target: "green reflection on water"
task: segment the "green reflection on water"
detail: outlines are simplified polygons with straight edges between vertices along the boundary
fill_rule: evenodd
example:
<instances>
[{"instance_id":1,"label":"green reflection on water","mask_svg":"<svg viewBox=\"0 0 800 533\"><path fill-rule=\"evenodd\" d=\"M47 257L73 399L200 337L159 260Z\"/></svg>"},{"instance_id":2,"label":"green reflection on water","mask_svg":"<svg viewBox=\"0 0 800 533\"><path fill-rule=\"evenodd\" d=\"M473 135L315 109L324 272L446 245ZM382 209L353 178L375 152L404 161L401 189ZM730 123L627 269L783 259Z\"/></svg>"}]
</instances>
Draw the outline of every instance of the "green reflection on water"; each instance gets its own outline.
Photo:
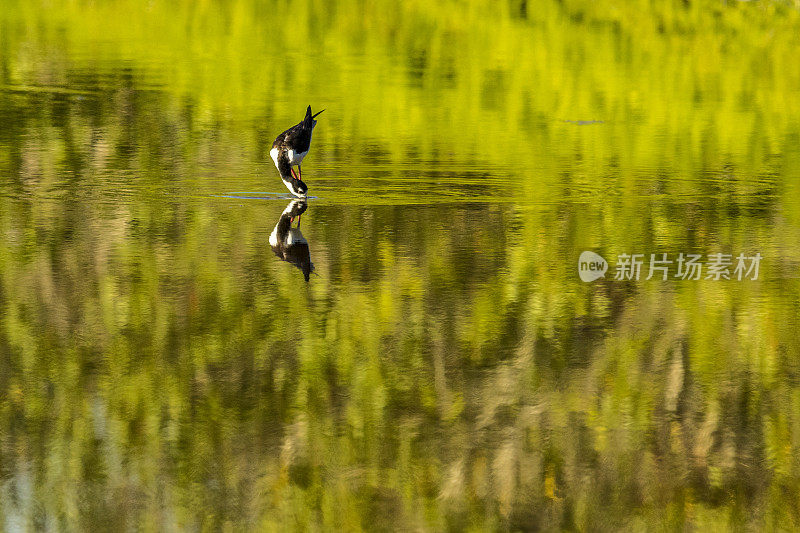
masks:
<instances>
[{"instance_id":1,"label":"green reflection on water","mask_svg":"<svg viewBox=\"0 0 800 533\"><path fill-rule=\"evenodd\" d=\"M0 516L4 529L449 529L798 527L799 347L800 186L800 16L795 2L685 3L528 2L491 3L239 2L6 2L0 10ZM588 248L613 261L619 253L760 253L765 257L758 281L614 281L580 282L576 258ZM324 108L304 170L312 196L301 225L315 268L307 284L299 270L275 257L268 240L288 200L267 152L276 134L300 119L307 104Z\"/></svg>"}]
</instances>

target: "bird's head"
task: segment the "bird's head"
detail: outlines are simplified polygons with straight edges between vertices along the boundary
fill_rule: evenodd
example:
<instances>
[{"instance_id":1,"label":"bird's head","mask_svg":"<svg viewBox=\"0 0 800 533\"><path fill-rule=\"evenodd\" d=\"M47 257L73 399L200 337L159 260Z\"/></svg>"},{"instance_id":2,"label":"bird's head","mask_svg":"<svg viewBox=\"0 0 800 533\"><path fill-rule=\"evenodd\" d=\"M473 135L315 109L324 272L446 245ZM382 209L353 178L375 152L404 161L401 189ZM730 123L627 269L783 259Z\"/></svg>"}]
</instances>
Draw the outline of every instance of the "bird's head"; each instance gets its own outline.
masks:
<instances>
[{"instance_id":1,"label":"bird's head","mask_svg":"<svg viewBox=\"0 0 800 533\"><path fill-rule=\"evenodd\" d=\"M307 194L307 185L299 179L292 177L291 179L290 186L292 193L296 196L301 197L305 197Z\"/></svg>"}]
</instances>

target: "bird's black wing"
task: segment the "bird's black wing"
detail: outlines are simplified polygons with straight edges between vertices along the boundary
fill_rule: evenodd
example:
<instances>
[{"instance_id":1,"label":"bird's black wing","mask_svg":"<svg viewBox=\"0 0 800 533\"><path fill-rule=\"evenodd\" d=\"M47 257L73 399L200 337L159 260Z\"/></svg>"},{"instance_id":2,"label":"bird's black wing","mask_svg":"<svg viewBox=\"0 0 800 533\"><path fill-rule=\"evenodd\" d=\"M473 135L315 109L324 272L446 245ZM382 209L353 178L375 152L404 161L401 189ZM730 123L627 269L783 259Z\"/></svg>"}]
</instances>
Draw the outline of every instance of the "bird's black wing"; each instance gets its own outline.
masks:
<instances>
[{"instance_id":1,"label":"bird's black wing","mask_svg":"<svg viewBox=\"0 0 800 533\"><path fill-rule=\"evenodd\" d=\"M272 146L281 149L291 149L298 153L306 152L310 149L311 135L313 128L313 120L311 114L310 105L307 110L306 116L303 121L288 129L283 132L278 136Z\"/></svg>"},{"instance_id":2,"label":"bird's black wing","mask_svg":"<svg viewBox=\"0 0 800 533\"><path fill-rule=\"evenodd\" d=\"M307 152L310 147L312 128L307 126L305 123L301 123L288 130L284 134L284 136L286 147L292 149L296 152Z\"/></svg>"}]
</instances>

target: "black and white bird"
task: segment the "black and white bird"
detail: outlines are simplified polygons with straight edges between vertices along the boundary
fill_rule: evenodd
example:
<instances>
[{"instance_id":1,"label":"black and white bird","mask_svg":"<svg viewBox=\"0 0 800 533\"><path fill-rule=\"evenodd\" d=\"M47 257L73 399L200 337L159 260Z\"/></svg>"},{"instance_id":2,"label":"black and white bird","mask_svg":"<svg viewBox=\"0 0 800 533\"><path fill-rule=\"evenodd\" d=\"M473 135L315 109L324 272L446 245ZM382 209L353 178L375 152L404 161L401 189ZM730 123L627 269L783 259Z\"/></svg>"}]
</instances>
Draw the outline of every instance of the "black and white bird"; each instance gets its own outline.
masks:
<instances>
[{"instance_id":1,"label":"black and white bird","mask_svg":"<svg viewBox=\"0 0 800 533\"><path fill-rule=\"evenodd\" d=\"M323 110L313 115L310 106L308 106L305 117L301 122L281 133L275 140L270 151L271 156L280 174L281 179L292 194L299 197L305 197L307 192L307 185L302 181L301 162L309 151L313 130L317 123L315 119ZM293 166L297 166L299 175L294 172Z\"/></svg>"},{"instance_id":2,"label":"black and white bird","mask_svg":"<svg viewBox=\"0 0 800 533\"><path fill-rule=\"evenodd\" d=\"M269 243L274 253L282 260L294 265L301 270L306 281L310 280L310 273L314 271L314 266L311 261L309 245L299 228L299 218L307 209L307 202L302 199L293 199L287 206L280 216L269 238ZM292 227L292 223L297 217L298 221L297 227Z\"/></svg>"}]
</instances>

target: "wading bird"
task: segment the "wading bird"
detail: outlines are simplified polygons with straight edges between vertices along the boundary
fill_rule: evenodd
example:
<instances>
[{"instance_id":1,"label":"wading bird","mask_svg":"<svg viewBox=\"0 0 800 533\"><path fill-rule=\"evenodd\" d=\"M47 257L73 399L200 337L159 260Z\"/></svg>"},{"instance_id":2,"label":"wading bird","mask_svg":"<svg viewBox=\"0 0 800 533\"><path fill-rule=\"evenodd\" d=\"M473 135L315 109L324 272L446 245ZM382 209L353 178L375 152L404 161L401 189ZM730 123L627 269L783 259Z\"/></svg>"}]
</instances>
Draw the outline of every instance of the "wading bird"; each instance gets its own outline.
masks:
<instances>
[{"instance_id":1,"label":"wading bird","mask_svg":"<svg viewBox=\"0 0 800 533\"><path fill-rule=\"evenodd\" d=\"M270 151L271 156L280 174L281 179L292 194L299 197L305 197L307 192L307 185L302 181L301 162L309 151L313 130L317 123L315 119L323 110L313 115L310 106L308 106L305 117L301 122L281 133L275 140ZM294 172L293 166L298 166L298 174Z\"/></svg>"},{"instance_id":2,"label":"wading bird","mask_svg":"<svg viewBox=\"0 0 800 533\"><path fill-rule=\"evenodd\" d=\"M307 201L300 199L291 200L280 216L269 238L269 243L276 256L300 269L306 281L310 280L310 273L314 271L314 266L311 261L309 245L299 228L299 218L307 209ZM298 217L298 227L292 227L292 222Z\"/></svg>"}]
</instances>

